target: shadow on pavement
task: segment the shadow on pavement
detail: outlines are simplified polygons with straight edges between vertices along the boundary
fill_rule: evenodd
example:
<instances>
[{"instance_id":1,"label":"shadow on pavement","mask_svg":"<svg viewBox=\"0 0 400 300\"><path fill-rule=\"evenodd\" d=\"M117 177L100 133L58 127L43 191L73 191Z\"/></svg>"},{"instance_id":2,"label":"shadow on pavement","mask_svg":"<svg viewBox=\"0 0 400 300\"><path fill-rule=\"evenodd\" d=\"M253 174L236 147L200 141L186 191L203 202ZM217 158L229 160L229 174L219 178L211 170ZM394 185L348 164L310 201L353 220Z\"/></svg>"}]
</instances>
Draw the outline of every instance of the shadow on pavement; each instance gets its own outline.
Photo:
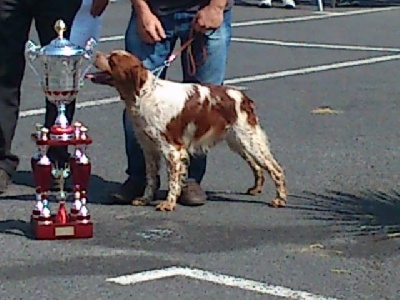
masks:
<instances>
[{"instance_id":1,"label":"shadow on pavement","mask_svg":"<svg viewBox=\"0 0 400 300\"><path fill-rule=\"evenodd\" d=\"M299 206L298 208L307 212L307 216L315 220L330 221L345 225L350 225L350 231L355 235L364 235L379 234L392 235L400 230L400 192L393 190L390 192L367 190L354 193L335 191L330 190L322 194L307 192L300 196L296 196L304 202L304 206Z\"/></svg>"},{"instance_id":2,"label":"shadow on pavement","mask_svg":"<svg viewBox=\"0 0 400 300\"><path fill-rule=\"evenodd\" d=\"M17 236L25 237L31 240L35 240L33 233L31 229L31 225L29 222L22 220L14 220L8 219L10 220L0 220L0 234L3 234Z\"/></svg>"},{"instance_id":3,"label":"shadow on pavement","mask_svg":"<svg viewBox=\"0 0 400 300\"><path fill-rule=\"evenodd\" d=\"M299 204L292 207L301 212L306 219L328 224L335 236L323 245L325 249L333 249L342 253L341 255L352 257L374 258L383 260L399 254L400 246L400 192L393 190L389 192L385 192L367 189L359 192L346 192L330 190L320 194L311 192L305 192L301 195L291 197L298 199Z\"/></svg>"}]
</instances>

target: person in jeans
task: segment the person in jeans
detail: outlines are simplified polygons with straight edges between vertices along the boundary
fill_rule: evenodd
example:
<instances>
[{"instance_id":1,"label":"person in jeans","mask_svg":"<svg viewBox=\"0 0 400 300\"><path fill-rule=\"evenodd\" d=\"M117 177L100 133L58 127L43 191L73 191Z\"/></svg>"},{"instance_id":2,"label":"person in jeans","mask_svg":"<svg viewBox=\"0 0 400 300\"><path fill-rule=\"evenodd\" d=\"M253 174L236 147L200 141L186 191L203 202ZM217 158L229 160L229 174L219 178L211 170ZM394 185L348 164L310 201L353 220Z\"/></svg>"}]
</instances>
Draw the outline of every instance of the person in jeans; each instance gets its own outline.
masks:
<instances>
[{"instance_id":1,"label":"person in jeans","mask_svg":"<svg viewBox=\"0 0 400 300\"><path fill-rule=\"evenodd\" d=\"M190 74L186 48L180 55L183 74L183 82L194 82L221 85L224 79L231 34L231 9L234 1L224 0L188 0L184 1L152 0L132 0L132 13L125 36L125 44L126 50L134 54L140 58L148 69L153 70L162 65L174 49L176 43L179 39L183 45L190 37L191 29L200 34L201 38L197 39L191 44L193 55L198 63L195 74ZM125 110L123 114L123 123L125 138L125 146L128 163L128 167L126 171L128 178L122 185L118 191L111 193L111 199L117 204L130 204L133 199L139 197L143 194L146 182L145 173L145 164L142 151L136 139L129 115ZM206 195L200 185L206 170L206 155L191 157L188 175L188 180L183 188L179 203L185 205L203 205L206 201ZM203 46L206 51L206 59L202 60ZM165 69L160 77L165 78Z\"/></svg>"},{"instance_id":2,"label":"person in jeans","mask_svg":"<svg viewBox=\"0 0 400 300\"><path fill-rule=\"evenodd\" d=\"M67 30L64 34L67 39L69 36L69 32L75 16L82 4L82 0L0 0L0 194L6 191L11 179L19 164L19 157L12 153L11 149L19 114L20 104L21 86L26 64L24 51L33 19L39 37L39 41L42 46L49 44L57 35L54 29L55 22L60 18L65 22ZM48 154L53 162L61 165L67 162L68 158L67 146L58 148L50 148ZM54 124L57 114L57 107L47 100L44 126L49 127ZM93 15L99 15L103 10L103 3L109 0L92 0L97 3L93 5ZM75 109L75 103L66 106L66 115L70 123Z\"/></svg>"}]
</instances>

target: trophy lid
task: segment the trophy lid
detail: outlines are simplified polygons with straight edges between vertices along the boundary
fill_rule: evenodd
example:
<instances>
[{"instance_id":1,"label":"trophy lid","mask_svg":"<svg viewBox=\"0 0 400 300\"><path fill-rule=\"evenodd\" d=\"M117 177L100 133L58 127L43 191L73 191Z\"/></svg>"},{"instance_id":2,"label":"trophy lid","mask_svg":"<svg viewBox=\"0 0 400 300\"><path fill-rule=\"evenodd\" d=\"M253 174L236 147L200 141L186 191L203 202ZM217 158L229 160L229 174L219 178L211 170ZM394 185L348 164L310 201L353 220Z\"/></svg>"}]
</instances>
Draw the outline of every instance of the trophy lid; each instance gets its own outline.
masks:
<instances>
[{"instance_id":1,"label":"trophy lid","mask_svg":"<svg viewBox=\"0 0 400 300\"><path fill-rule=\"evenodd\" d=\"M43 47L40 51L42 55L47 56L81 56L85 55L85 50L80 47L75 45L68 40L64 38L64 33L66 29L66 25L62 20L58 20L55 24L54 28L57 33L58 37L52 40L48 45Z\"/></svg>"}]
</instances>

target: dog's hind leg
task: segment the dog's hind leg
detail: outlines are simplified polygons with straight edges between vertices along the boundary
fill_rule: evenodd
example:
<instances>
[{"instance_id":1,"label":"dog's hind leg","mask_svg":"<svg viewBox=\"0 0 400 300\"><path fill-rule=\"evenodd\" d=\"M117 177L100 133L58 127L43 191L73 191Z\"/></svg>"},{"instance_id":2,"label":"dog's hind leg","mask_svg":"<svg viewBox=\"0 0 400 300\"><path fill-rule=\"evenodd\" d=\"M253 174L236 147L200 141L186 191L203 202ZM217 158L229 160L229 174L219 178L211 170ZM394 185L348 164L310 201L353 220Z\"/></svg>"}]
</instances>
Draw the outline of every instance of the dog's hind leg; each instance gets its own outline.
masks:
<instances>
[{"instance_id":1,"label":"dog's hind leg","mask_svg":"<svg viewBox=\"0 0 400 300\"><path fill-rule=\"evenodd\" d=\"M163 201L157 205L156 209L162 211L171 211L175 209L178 197L180 196L182 189L183 180L187 175L187 166L188 154L186 150L181 150L175 149L175 147L171 145L165 145L165 148L163 150L167 164L168 176L168 190L167 199Z\"/></svg>"},{"instance_id":2,"label":"dog's hind leg","mask_svg":"<svg viewBox=\"0 0 400 300\"><path fill-rule=\"evenodd\" d=\"M252 125L246 123L235 126L234 131L239 143L243 146L244 152L253 159L255 163L268 172L276 187L276 197L270 204L274 207L282 207L286 206L287 192L284 170L276 160L270 151L268 139L265 133L258 124L252 126Z\"/></svg>"},{"instance_id":3,"label":"dog's hind leg","mask_svg":"<svg viewBox=\"0 0 400 300\"><path fill-rule=\"evenodd\" d=\"M236 153L244 159L248 164L254 176L254 185L247 190L247 194L254 195L261 194L265 180L264 173L264 169L260 167L245 149L236 137L234 133L230 132L227 136L226 141L229 147L232 151Z\"/></svg>"}]
</instances>

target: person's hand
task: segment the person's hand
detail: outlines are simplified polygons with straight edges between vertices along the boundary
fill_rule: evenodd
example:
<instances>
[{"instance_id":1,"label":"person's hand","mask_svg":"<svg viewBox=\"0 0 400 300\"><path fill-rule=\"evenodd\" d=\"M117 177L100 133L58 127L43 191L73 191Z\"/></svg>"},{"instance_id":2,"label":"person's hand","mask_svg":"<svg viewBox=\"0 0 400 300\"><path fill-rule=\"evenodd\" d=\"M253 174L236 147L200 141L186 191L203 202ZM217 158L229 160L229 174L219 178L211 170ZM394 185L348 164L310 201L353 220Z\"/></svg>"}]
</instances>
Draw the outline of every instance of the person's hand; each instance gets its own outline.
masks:
<instances>
[{"instance_id":1,"label":"person's hand","mask_svg":"<svg viewBox=\"0 0 400 300\"><path fill-rule=\"evenodd\" d=\"M109 3L109 0L93 0L91 8L90 13L93 17L98 17L102 15Z\"/></svg>"},{"instance_id":2,"label":"person's hand","mask_svg":"<svg viewBox=\"0 0 400 300\"><path fill-rule=\"evenodd\" d=\"M153 44L162 40L166 38L166 35L163 27L159 19L149 10L145 11L142 11L137 14L137 27L138 33L142 40L146 43Z\"/></svg>"},{"instance_id":3,"label":"person's hand","mask_svg":"<svg viewBox=\"0 0 400 300\"><path fill-rule=\"evenodd\" d=\"M208 5L198 11L193 21L193 27L195 31L205 33L207 30L211 30L216 29L220 27L223 21L223 19L224 9L221 7L213 5Z\"/></svg>"}]
</instances>

